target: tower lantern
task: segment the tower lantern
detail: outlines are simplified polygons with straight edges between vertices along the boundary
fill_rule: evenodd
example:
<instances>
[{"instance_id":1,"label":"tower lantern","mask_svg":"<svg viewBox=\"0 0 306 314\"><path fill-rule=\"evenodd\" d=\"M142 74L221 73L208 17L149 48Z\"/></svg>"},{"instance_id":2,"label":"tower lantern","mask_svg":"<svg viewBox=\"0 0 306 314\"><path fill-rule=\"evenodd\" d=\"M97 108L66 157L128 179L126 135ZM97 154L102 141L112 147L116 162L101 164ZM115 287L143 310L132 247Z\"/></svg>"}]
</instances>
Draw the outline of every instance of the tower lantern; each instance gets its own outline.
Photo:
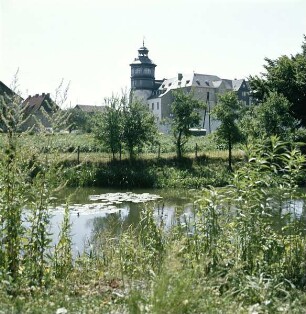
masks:
<instances>
[{"instance_id":1,"label":"tower lantern","mask_svg":"<svg viewBox=\"0 0 306 314\"><path fill-rule=\"evenodd\" d=\"M142 47L138 49L138 57L134 59L134 61L130 64L131 70L131 89L134 91L148 91L152 92L154 88L155 84L155 68L156 66L148 56L149 50L145 47L144 42Z\"/></svg>"}]
</instances>

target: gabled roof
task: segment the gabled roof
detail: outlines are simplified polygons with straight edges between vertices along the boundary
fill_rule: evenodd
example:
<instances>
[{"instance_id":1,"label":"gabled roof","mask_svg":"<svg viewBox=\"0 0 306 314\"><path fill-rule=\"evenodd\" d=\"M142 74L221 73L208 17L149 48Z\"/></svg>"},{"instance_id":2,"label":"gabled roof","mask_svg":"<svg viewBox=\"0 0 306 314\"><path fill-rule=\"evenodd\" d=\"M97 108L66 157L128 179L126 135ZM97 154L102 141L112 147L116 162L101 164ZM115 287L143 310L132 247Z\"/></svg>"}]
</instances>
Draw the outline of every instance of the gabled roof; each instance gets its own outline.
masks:
<instances>
[{"instance_id":1,"label":"gabled roof","mask_svg":"<svg viewBox=\"0 0 306 314\"><path fill-rule=\"evenodd\" d=\"M21 101L24 99L17 94L10 88L1 81L0 82L0 95L4 96L5 95L6 95L10 97L17 97L18 100Z\"/></svg>"},{"instance_id":2,"label":"gabled roof","mask_svg":"<svg viewBox=\"0 0 306 314\"><path fill-rule=\"evenodd\" d=\"M233 90L236 91L238 91L245 80L244 79L236 80L236 79L232 81L233 86Z\"/></svg>"},{"instance_id":3,"label":"gabled roof","mask_svg":"<svg viewBox=\"0 0 306 314\"><path fill-rule=\"evenodd\" d=\"M46 112L51 112L59 109L59 108L51 98L49 93L45 94L44 92L42 95L37 94L34 96L28 96L28 97L22 104L22 105L25 109L25 114L32 114L36 112L42 108L43 107Z\"/></svg>"},{"instance_id":4,"label":"gabled roof","mask_svg":"<svg viewBox=\"0 0 306 314\"><path fill-rule=\"evenodd\" d=\"M85 105L77 104L75 107L75 109L78 109L84 112L89 113L100 112L104 112L107 108L107 106L101 106Z\"/></svg>"},{"instance_id":5,"label":"gabled roof","mask_svg":"<svg viewBox=\"0 0 306 314\"><path fill-rule=\"evenodd\" d=\"M8 94L6 95L10 96L14 94L14 92L12 90L1 81L0 82L0 95Z\"/></svg>"},{"instance_id":6,"label":"gabled roof","mask_svg":"<svg viewBox=\"0 0 306 314\"><path fill-rule=\"evenodd\" d=\"M215 75L200 74L196 73L191 74L187 74L181 75L181 79L178 79L180 75L176 77L164 80L159 88L159 90L163 91L163 94L170 90L175 89L182 87L202 87L218 89L222 84L228 90L232 90L236 91L239 90L245 79L236 80L222 79Z\"/></svg>"}]
</instances>

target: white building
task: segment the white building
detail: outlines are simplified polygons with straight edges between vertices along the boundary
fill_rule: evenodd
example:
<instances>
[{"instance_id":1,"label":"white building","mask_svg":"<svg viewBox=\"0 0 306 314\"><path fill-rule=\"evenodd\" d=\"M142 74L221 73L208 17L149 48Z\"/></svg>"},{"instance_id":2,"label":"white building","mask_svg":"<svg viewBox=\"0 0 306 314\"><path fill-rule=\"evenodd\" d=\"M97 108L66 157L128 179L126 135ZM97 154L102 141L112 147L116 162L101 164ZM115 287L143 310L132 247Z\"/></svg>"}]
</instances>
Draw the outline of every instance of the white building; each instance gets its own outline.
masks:
<instances>
[{"instance_id":1,"label":"white building","mask_svg":"<svg viewBox=\"0 0 306 314\"><path fill-rule=\"evenodd\" d=\"M218 127L219 123L210 117L210 112L217 102L218 94L222 94L228 91L235 91L240 101L245 105L250 105L251 101L249 94L249 90L248 83L243 79L235 80L221 79L219 76L194 73L190 74L184 74L180 73L175 77L169 79L155 80L155 68L156 66L148 56L149 50L143 46L138 51L138 57L130 64L131 68L131 85L132 97L136 97L148 105L149 109L153 112L156 117L157 122L161 131L167 132L168 126L163 122L171 117L171 104L173 101L172 91L181 88L187 92L192 92L195 98L201 100L207 104L207 109L202 112L203 118L199 127L206 129L208 133L212 132Z\"/></svg>"}]
</instances>

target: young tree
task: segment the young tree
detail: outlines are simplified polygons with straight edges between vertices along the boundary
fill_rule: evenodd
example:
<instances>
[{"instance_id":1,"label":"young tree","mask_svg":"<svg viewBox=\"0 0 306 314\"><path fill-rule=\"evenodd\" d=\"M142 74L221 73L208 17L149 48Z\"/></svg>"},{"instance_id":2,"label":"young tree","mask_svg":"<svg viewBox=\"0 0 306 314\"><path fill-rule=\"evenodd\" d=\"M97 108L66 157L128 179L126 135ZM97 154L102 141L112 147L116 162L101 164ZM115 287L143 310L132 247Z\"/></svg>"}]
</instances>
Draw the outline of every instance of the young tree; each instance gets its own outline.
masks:
<instances>
[{"instance_id":1,"label":"young tree","mask_svg":"<svg viewBox=\"0 0 306 314\"><path fill-rule=\"evenodd\" d=\"M135 156L135 148L141 149L142 146L146 143L153 142L156 136L157 132L157 128L154 116L143 103L136 99L129 103L126 103L122 110L123 124L123 135L122 139L125 146L129 154L130 159L133 159Z\"/></svg>"},{"instance_id":2,"label":"young tree","mask_svg":"<svg viewBox=\"0 0 306 314\"><path fill-rule=\"evenodd\" d=\"M213 117L214 117L222 123L216 131L218 138L226 142L228 147L229 155L229 169L232 170L232 147L234 143L238 142L241 138L241 133L237 123L241 107L240 103L235 92L229 92L219 96L217 105L213 108L212 113Z\"/></svg>"},{"instance_id":3,"label":"young tree","mask_svg":"<svg viewBox=\"0 0 306 314\"><path fill-rule=\"evenodd\" d=\"M182 155L184 145L188 142L188 140L191 135L190 127L191 128L199 126L201 118L199 111L199 109L204 109L206 104L194 98L192 93L186 93L181 89L176 90L178 91L173 91L174 100L171 106L172 115L173 115L171 123L172 130L174 137L176 146L177 156L180 159Z\"/></svg>"},{"instance_id":4,"label":"young tree","mask_svg":"<svg viewBox=\"0 0 306 314\"><path fill-rule=\"evenodd\" d=\"M69 123L68 129L70 133L74 130L79 130L85 132L86 132L87 128L88 120L88 115L84 112L81 110L74 108L72 108L67 110L68 116L69 116L68 121L68 125Z\"/></svg>"},{"instance_id":5,"label":"young tree","mask_svg":"<svg viewBox=\"0 0 306 314\"><path fill-rule=\"evenodd\" d=\"M122 109L121 105L122 99L115 97L111 97L113 98L106 100L110 106L106 111L95 116L94 123L94 127L93 131L96 139L100 141L105 147L111 151L114 161L116 153L121 152L123 133L123 118Z\"/></svg>"}]
</instances>

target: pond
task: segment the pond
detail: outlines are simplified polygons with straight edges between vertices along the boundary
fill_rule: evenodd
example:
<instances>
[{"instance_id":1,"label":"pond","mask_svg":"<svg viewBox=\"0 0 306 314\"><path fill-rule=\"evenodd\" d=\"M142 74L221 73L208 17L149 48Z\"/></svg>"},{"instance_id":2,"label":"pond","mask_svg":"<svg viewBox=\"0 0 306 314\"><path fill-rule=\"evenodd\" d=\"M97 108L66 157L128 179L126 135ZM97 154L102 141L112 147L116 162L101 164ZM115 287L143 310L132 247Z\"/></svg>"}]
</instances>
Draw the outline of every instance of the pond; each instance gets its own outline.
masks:
<instances>
[{"instance_id":1,"label":"pond","mask_svg":"<svg viewBox=\"0 0 306 314\"><path fill-rule=\"evenodd\" d=\"M112 189L94 188L88 188L72 189L66 188L60 193L52 210L51 229L50 231L53 236L53 244L57 243L61 222L62 224L65 202L69 196L70 220L72 224L72 234L73 250L74 254L83 253L90 245L95 235L99 232L106 230L112 234L118 234L121 229L127 228L131 225L137 225L140 220L140 210L149 206L154 209L154 213L157 220L162 218L164 226L171 226L178 219L182 219L183 215L192 216L194 207L193 202L194 198L194 194L192 190L184 189L161 190L152 189L125 191L120 191ZM293 211L306 222L306 215L305 204L303 200L296 200L282 205L282 212Z\"/></svg>"},{"instance_id":2,"label":"pond","mask_svg":"<svg viewBox=\"0 0 306 314\"><path fill-rule=\"evenodd\" d=\"M141 209L147 206L153 207L155 216L163 220L164 225L171 226L174 220L186 213L192 213L193 206L192 193L187 190L161 190L147 189L143 190L139 189L131 191L121 191L109 189L97 188L89 188L71 189L65 188L60 194L52 211L51 229L54 245L57 241L59 232L63 217L65 203L68 197L70 198L70 220L72 224L72 233L73 251L75 255L78 252L82 253L90 244L91 240L98 231L107 230L113 233L117 233L122 228L126 228L131 225L137 225L140 220L140 213Z\"/></svg>"}]
</instances>

